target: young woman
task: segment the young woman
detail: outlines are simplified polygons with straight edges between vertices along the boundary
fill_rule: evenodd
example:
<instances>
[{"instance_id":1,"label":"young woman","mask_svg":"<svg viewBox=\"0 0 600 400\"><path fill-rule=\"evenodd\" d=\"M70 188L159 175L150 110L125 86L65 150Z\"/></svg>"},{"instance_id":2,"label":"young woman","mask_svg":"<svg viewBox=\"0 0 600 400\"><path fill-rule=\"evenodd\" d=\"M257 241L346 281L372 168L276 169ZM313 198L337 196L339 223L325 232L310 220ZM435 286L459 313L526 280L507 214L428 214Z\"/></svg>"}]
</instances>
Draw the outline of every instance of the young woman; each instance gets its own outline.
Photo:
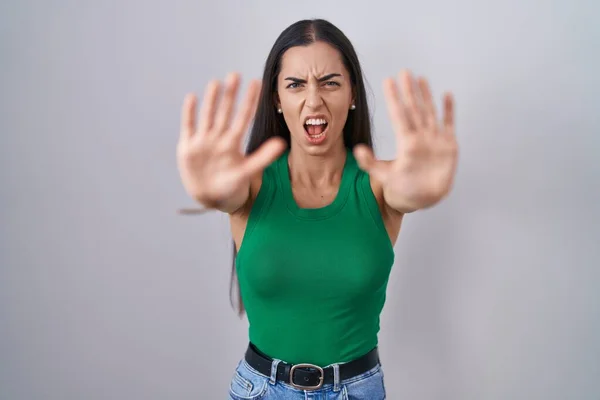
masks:
<instances>
[{"instance_id":1,"label":"young woman","mask_svg":"<svg viewBox=\"0 0 600 400\"><path fill-rule=\"evenodd\" d=\"M224 83L210 82L196 118L197 97L188 94L183 105L181 135L177 150L180 174L186 192L206 208L228 212L236 251L233 273L237 274L241 298L249 321L249 347L234 373L229 393L231 399L385 399L383 375L377 350L380 313L384 305L388 279L394 259L394 246L404 214L435 205L450 192L457 164L457 145L454 133L452 96L444 97L444 115L439 123L426 79L414 79L408 71L400 72L401 92L392 78L384 82L388 110L397 138L396 159L387 162L373 158L370 119L361 68L353 46L341 31L325 20L302 20L285 29L277 39L266 61L262 83L251 81L247 93L234 119L234 105L240 82L238 74L231 74ZM241 151L243 135L254 118L246 154Z\"/></svg>"}]
</instances>

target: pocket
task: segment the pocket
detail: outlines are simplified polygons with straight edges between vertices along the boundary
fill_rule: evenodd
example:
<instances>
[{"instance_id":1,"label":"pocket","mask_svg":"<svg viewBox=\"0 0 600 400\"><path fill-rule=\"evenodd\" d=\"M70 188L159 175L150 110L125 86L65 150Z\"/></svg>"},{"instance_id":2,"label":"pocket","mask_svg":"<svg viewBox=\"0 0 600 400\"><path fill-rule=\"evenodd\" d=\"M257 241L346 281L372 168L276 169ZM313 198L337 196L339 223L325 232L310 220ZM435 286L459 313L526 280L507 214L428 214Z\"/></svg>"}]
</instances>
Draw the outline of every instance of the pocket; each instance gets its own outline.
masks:
<instances>
[{"instance_id":1,"label":"pocket","mask_svg":"<svg viewBox=\"0 0 600 400\"><path fill-rule=\"evenodd\" d=\"M242 360L234 373L230 384L229 393L232 400L259 400L263 398L267 391L269 383L269 378L265 377L260 374L249 369Z\"/></svg>"},{"instance_id":2,"label":"pocket","mask_svg":"<svg viewBox=\"0 0 600 400\"><path fill-rule=\"evenodd\" d=\"M380 365L365 373L343 383L343 400L382 400L386 399L386 390L384 384L383 371Z\"/></svg>"}]
</instances>

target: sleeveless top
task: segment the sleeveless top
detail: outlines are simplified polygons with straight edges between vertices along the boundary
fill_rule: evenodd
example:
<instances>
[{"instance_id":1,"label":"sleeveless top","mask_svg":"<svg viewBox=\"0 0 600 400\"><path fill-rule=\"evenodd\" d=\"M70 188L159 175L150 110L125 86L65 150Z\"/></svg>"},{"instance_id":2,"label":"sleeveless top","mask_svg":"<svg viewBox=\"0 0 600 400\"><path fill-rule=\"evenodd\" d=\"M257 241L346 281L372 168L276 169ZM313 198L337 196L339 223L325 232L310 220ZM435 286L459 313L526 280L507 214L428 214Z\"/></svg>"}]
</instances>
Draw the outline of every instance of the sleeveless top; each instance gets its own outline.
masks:
<instances>
[{"instance_id":1,"label":"sleeveless top","mask_svg":"<svg viewBox=\"0 0 600 400\"><path fill-rule=\"evenodd\" d=\"M387 285L394 258L394 251L383 221L378 204L371 188L368 174L359 169L352 152L348 149L338 193L333 202L321 208L300 208L294 200L290 181L288 161L289 150L264 170L262 185L251 210L241 246L236 259L236 270L249 324L249 339L260 351L268 356L290 363L310 363L321 366L350 361L359 357L376 347L381 313L385 302Z\"/></svg>"}]
</instances>

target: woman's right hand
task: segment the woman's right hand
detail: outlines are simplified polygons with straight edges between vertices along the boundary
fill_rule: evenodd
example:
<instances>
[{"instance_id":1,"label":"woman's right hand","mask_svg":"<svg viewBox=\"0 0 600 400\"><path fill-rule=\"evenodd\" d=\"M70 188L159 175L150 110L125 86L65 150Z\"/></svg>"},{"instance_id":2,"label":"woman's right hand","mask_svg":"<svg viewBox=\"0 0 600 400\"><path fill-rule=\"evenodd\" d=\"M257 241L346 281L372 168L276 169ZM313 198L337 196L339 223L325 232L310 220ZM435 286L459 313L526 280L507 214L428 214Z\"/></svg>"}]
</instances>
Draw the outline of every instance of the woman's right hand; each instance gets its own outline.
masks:
<instances>
[{"instance_id":1,"label":"woman's right hand","mask_svg":"<svg viewBox=\"0 0 600 400\"><path fill-rule=\"evenodd\" d=\"M225 82L224 91L218 105L222 84L217 81L210 82L205 91L198 120L196 116L197 97L191 93L185 97L182 112L180 138L177 147L177 162L183 186L189 195L207 208L214 208L230 213L240 209L249 198L251 178L268 166L286 149L286 142L281 138L273 138L262 144L255 152L247 157L242 150L242 139L255 113L260 93L260 81L250 81L248 91L234 119L232 119L233 109L240 83L239 74L230 74Z\"/></svg>"}]
</instances>

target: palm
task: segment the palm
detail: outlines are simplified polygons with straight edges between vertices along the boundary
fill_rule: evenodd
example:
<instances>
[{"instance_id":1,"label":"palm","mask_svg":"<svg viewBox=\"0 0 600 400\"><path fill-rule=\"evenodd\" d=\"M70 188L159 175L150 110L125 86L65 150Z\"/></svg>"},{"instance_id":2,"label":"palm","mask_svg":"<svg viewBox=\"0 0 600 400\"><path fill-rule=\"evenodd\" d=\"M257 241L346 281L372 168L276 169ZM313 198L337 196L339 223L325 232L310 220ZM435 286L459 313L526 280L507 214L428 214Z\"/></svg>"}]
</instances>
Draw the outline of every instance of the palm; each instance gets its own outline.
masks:
<instances>
[{"instance_id":1,"label":"palm","mask_svg":"<svg viewBox=\"0 0 600 400\"><path fill-rule=\"evenodd\" d=\"M260 94L260 84L256 81L251 82L246 96L234 119L233 110L241 78L236 74L231 74L220 97L221 85L218 81L211 82L206 90L200 113L200 119L196 121L197 98L193 95L187 95L182 109L181 132L177 147L178 165L183 185L190 195L208 205L223 203L241 190L249 188L251 176L261 171L285 149L285 142L279 138L273 138L262 144L256 152L248 157L241 152L242 138L254 115Z\"/></svg>"},{"instance_id":2,"label":"palm","mask_svg":"<svg viewBox=\"0 0 600 400\"><path fill-rule=\"evenodd\" d=\"M397 141L396 158L391 161L374 160L372 151L364 146L357 148L356 155L361 166L382 184L386 200L393 208L409 211L434 205L450 192L457 166L458 148L454 132L453 100L449 94L444 97L444 116L441 124L438 121L431 94L427 82L420 78L417 85L408 73L404 71L401 75L402 87L402 100L393 79L387 80L384 85L389 115L395 130Z\"/></svg>"}]
</instances>

